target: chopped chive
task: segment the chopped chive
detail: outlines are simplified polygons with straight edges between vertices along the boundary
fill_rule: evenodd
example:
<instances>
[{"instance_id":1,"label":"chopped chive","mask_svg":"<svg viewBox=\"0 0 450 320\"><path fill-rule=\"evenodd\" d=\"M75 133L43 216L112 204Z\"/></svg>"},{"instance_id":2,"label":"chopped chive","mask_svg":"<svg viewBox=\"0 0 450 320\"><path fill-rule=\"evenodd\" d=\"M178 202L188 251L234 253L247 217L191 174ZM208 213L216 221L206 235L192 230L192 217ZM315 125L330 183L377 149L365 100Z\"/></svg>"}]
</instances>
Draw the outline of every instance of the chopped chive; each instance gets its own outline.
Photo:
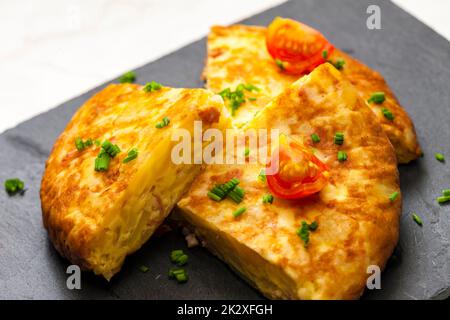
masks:
<instances>
[{"instance_id":1,"label":"chopped chive","mask_svg":"<svg viewBox=\"0 0 450 320\"><path fill-rule=\"evenodd\" d=\"M257 87L252 84L244 84L246 85L242 85L244 89L250 92L253 91L257 91L257 92L261 91L261 89Z\"/></svg>"},{"instance_id":2,"label":"chopped chive","mask_svg":"<svg viewBox=\"0 0 450 320\"><path fill-rule=\"evenodd\" d=\"M259 174L258 175L258 179L262 182L266 182L266 177L265 170L263 169L261 169Z\"/></svg>"},{"instance_id":3,"label":"chopped chive","mask_svg":"<svg viewBox=\"0 0 450 320\"><path fill-rule=\"evenodd\" d=\"M177 280L178 283L184 283L188 280L188 276L185 270L186 269L178 268L173 268L169 270L169 278L171 278Z\"/></svg>"},{"instance_id":4,"label":"chopped chive","mask_svg":"<svg viewBox=\"0 0 450 320\"><path fill-rule=\"evenodd\" d=\"M393 192L389 197L389 198L391 202L395 201L398 197L399 196L399 192L397 191Z\"/></svg>"},{"instance_id":5,"label":"chopped chive","mask_svg":"<svg viewBox=\"0 0 450 320\"><path fill-rule=\"evenodd\" d=\"M247 157L250 155L250 149L247 147L246 146L244 154L246 158Z\"/></svg>"},{"instance_id":6,"label":"chopped chive","mask_svg":"<svg viewBox=\"0 0 450 320\"><path fill-rule=\"evenodd\" d=\"M85 146L81 138L77 137L75 141L75 145L78 151L80 151L84 150Z\"/></svg>"},{"instance_id":7,"label":"chopped chive","mask_svg":"<svg viewBox=\"0 0 450 320\"><path fill-rule=\"evenodd\" d=\"M272 204L274 199L273 195L269 194L267 194L263 196L262 201L264 203L268 203Z\"/></svg>"},{"instance_id":8,"label":"chopped chive","mask_svg":"<svg viewBox=\"0 0 450 320\"><path fill-rule=\"evenodd\" d=\"M335 133L334 139L334 143L337 145L342 145L344 142L344 134L340 132L336 132L338 133Z\"/></svg>"},{"instance_id":9,"label":"chopped chive","mask_svg":"<svg viewBox=\"0 0 450 320\"><path fill-rule=\"evenodd\" d=\"M169 274L168 274L170 278L175 278L176 273L177 274L180 274L185 273L185 270L181 268L173 268L169 269Z\"/></svg>"},{"instance_id":10,"label":"chopped chive","mask_svg":"<svg viewBox=\"0 0 450 320\"><path fill-rule=\"evenodd\" d=\"M101 146L101 141L97 139L94 141L94 142L96 146Z\"/></svg>"},{"instance_id":11,"label":"chopped chive","mask_svg":"<svg viewBox=\"0 0 450 320\"><path fill-rule=\"evenodd\" d=\"M283 71L285 70L285 68L284 64L281 60L277 59L276 58L275 62L279 69Z\"/></svg>"},{"instance_id":12,"label":"chopped chive","mask_svg":"<svg viewBox=\"0 0 450 320\"><path fill-rule=\"evenodd\" d=\"M395 116L393 114L390 110L386 108L382 108L382 112L385 118L391 121L394 120Z\"/></svg>"},{"instance_id":13,"label":"chopped chive","mask_svg":"<svg viewBox=\"0 0 450 320\"><path fill-rule=\"evenodd\" d=\"M228 197L234 201L235 203L239 203L242 202L244 195L244 190L238 186L235 187L235 188L230 191L227 195L227 197Z\"/></svg>"},{"instance_id":14,"label":"chopped chive","mask_svg":"<svg viewBox=\"0 0 450 320\"><path fill-rule=\"evenodd\" d=\"M444 196L450 196L450 189L446 189L442 190L443 197Z\"/></svg>"},{"instance_id":15,"label":"chopped chive","mask_svg":"<svg viewBox=\"0 0 450 320\"><path fill-rule=\"evenodd\" d=\"M423 221L422 220L417 214L413 213L412 216L413 220L420 226L424 225L423 224Z\"/></svg>"},{"instance_id":16,"label":"chopped chive","mask_svg":"<svg viewBox=\"0 0 450 320\"><path fill-rule=\"evenodd\" d=\"M177 259L184 254L184 251L180 249L176 249L178 250L173 250L170 255L170 258L172 262L176 262Z\"/></svg>"},{"instance_id":17,"label":"chopped chive","mask_svg":"<svg viewBox=\"0 0 450 320\"><path fill-rule=\"evenodd\" d=\"M217 202L221 201L223 199L214 193L210 191L210 192L207 193L207 196L211 199Z\"/></svg>"},{"instance_id":18,"label":"chopped chive","mask_svg":"<svg viewBox=\"0 0 450 320\"><path fill-rule=\"evenodd\" d=\"M140 265L142 266L139 266L139 270L144 273L148 272L150 269L150 268L144 265Z\"/></svg>"},{"instance_id":19,"label":"chopped chive","mask_svg":"<svg viewBox=\"0 0 450 320\"><path fill-rule=\"evenodd\" d=\"M84 142L84 145L87 147L89 147L93 145L93 142L91 138L90 138L88 139Z\"/></svg>"},{"instance_id":20,"label":"chopped chive","mask_svg":"<svg viewBox=\"0 0 450 320\"><path fill-rule=\"evenodd\" d=\"M322 56L324 60L325 58L325 61L328 57L328 52L329 51L325 50L322 52Z\"/></svg>"},{"instance_id":21,"label":"chopped chive","mask_svg":"<svg viewBox=\"0 0 450 320\"><path fill-rule=\"evenodd\" d=\"M441 153L435 153L435 156L436 160L437 160L441 162L445 162L445 158L443 154Z\"/></svg>"},{"instance_id":22,"label":"chopped chive","mask_svg":"<svg viewBox=\"0 0 450 320\"><path fill-rule=\"evenodd\" d=\"M301 227L297 229L296 234L302 239L304 243L304 247L306 248L309 244L310 238L310 231L314 231L317 230L318 226L318 223L315 221L310 224L309 225L306 221L302 221Z\"/></svg>"},{"instance_id":23,"label":"chopped chive","mask_svg":"<svg viewBox=\"0 0 450 320\"><path fill-rule=\"evenodd\" d=\"M107 154L103 149L99 154L95 160L95 165L94 167L95 171L104 171L108 170L111 158L109 154Z\"/></svg>"},{"instance_id":24,"label":"chopped chive","mask_svg":"<svg viewBox=\"0 0 450 320\"><path fill-rule=\"evenodd\" d=\"M182 266L186 264L188 260L188 256L185 254L181 255L176 261L176 263L178 266Z\"/></svg>"},{"instance_id":25,"label":"chopped chive","mask_svg":"<svg viewBox=\"0 0 450 320\"><path fill-rule=\"evenodd\" d=\"M337 157L338 159L338 161L342 162L347 160L348 158L347 153L344 151L338 151Z\"/></svg>"},{"instance_id":26,"label":"chopped chive","mask_svg":"<svg viewBox=\"0 0 450 320\"><path fill-rule=\"evenodd\" d=\"M169 125L170 121L170 120L168 117L164 117L161 122L157 123L155 127L159 129L163 128Z\"/></svg>"},{"instance_id":27,"label":"chopped chive","mask_svg":"<svg viewBox=\"0 0 450 320\"><path fill-rule=\"evenodd\" d=\"M152 92L160 90L162 87L162 85L154 81L151 82L146 84L143 89L146 92Z\"/></svg>"},{"instance_id":28,"label":"chopped chive","mask_svg":"<svg viewBox=\"0 0 450 320\"><path fill-rule=\"evenodd\" d=\"M240 180L236 178L234 178L229 181L223 184L218 184L213 187L207 194L209 198L215 201L220 201L224 199L240 182ZM240 193L240 191L238 191L234 197L237 197Z\"/></svg>"},{"instance_id":29,"label":"chopped chive","mask_svg":"<svg viewBox=\"0 0 450 320\"><path fill-rule=\"evenodd\" d=\"M254 97L251 97L247 99L250 101L255 101L258 99Z\"/></svg>"},{"instance_id":30,"label":"chopped chive","mask_svg":"<svg viewBox=\"0 0 450 320\"><path fill-rule=\"evenodd\" d=\"M319 136L315 133L312 133L314 134L310 134L312 135L310 136L313 142L313 143L317 143L321 141Z\"/></svg>"},{"instance_id":31,"label":"chopped chive","mask_svg":"<svg viewBox=\"0 0 450 320\"><path fill-rule=\"evenodd\" d=\"M385 93L383 92L374 92L368 100L369 103L382 104L385 100Z\"/></svg>"},{"instance_id":32,"label":"chopped chive","mask_svg":"<svg viewBox=\"0 0 450 320\"><path fill-rule=\"evenodd\" d=\"M175 277L178 283L183 283L187 282L188 278L186 273L181 273L183 274L176 274Z\"/></svg>"},{"instance_id":33,"label":"chopped chive","mask_svg":"<svg viewBox=\"0 0 450 320\"><path fill-rule=\"evenodd\" d=\"M126 158L124 158L122 162L125 163L127 163L137 158L138 154L138 152L137 148L133 148L129 150Z\"/></svg>"},{"instance_id":34,"label":"chopped chive","mask_svg":"<svg viewBox=\"0 0 450 320\"><path fill-rule=\"evenodd\" d=\"M127 72L120 77L119 80L120 83L132 83L136 80L136 76L135 72L131 71Z\"/></svg>"},{"instance_id":35,"label":"chopped chive","mask_svg":"<svg viewBox=\"0 0 450 320\"><path fill-rule=\"evenodd\" d=\"M22 191L24 190L24 186L25 186L23 181L17 178L11 178L13 179L8 179L4 182L5 190L6 190L8 194L12 195Z\"/></svg>"},{"instance_id":36,"label":"chopped chive","mask_svg":"<svg viewBox=\"0 0 450 320\"><path fill-rule=\"evenodd\" d=\"M245 90L250 92L255 91L259 92L261 89L251 84L240 84L236 87L235 91L231 91L231 89L227 88L223 90L219 93L224 100L228 100L229 102L229 106L231 110L232 116L234 116L237 110L242 104L246 102L244 89Z\"/></svg>"},{"instance_id":37,"label":"chopped chive","mask_svg":"<svg viewBox=\"0 0 450 320\"><path fill-rule=\"evenodd\" d=\"M438 197L437 200L439 204L443 204L449 202L450 200L450 196L440 196L442 197Z\"/></svg>"},{"instance_id":38,"label":"chopped chive","mask_svg":"<svg viewBox=\"0 0 450 320\"><path fill-rule=\"evenodd\" d=\"M117 154L121 152L121 151L118 145L117 144L113 145L110 141L106 140L102 143L101 148L112 158L114 158Z\"/></svg>"},{"instance_id":39,"label":"chopped chive","mask_svg":"<svg viewBox=\"0 0 450 320\"><path fill-rule=\"evenodd\" d=\"M236 218L242 215L246 210L246 208L244 207L242 207L233 212L233 217Z\"/></svg>"},{"instance_id":40,"label":"chopped chive","mask_svg":"<svg viewBox=\"0 0 450 320\"><path fill-rule=\"evenodd\" d=\"M343 59L338 59L336 62L332 63L337 70L341 70L344 66L345 64L345 60Z\"/></svg>"}]
</instances>

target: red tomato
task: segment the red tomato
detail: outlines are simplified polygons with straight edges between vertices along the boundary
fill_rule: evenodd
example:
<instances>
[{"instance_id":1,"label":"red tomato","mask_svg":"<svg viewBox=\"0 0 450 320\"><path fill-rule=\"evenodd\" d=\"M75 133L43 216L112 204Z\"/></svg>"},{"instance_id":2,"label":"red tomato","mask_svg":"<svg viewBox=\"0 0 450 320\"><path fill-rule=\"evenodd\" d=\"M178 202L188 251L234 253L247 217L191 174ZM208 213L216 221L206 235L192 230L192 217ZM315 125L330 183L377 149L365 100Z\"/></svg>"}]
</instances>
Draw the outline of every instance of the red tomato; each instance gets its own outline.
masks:
<instances>
[{"instance_id":1,"label":"red tomato","mask_svg":"<svg viewBox=\"0 0 450 320\"><path fill-rule=\"evenodd\" d=\"M286 73L298 75L308 73L321 64L326 62L328 57L333 52L334 48L324 36L318 31L308 26L294 20L277 17L273 21L268 28L266 36L266 42L267 48L271 56L282 64L282 68ZM324 58L324 52L328 53Z\"/></svg>"},{"instance_id":2,"label":"red tomato","mask_svg":"<svg viewBox=\"0 0 450 320\"><path fill-rule=\"evenodd\" d=\"M287 199L300 199L320 191L327 183L329 174L327 166L302 145L292 140L287 143L283 144L273 153L272 160L267 166L269 168L274 158L278 151L279 161L279 165L278 170L275 174L266 176L269 188L276 197Z\"/></svg>"}]
</instances>

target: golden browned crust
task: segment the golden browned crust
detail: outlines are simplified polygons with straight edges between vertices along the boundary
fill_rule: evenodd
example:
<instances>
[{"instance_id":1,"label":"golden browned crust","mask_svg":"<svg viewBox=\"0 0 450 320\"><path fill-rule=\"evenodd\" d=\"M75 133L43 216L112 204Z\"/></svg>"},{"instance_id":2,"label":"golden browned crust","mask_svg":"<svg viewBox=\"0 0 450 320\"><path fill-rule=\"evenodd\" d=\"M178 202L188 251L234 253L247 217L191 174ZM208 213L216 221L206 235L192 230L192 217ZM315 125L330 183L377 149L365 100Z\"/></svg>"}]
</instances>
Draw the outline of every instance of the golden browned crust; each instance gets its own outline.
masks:
<instances>
[{"instance_id":1,"label":"golden browned crust","mask_svg":"<svg viewBox=\"0 0 450 320\"><path fill-rule=\"evenodd\" d=\"M263 204L262 196L271 192L266 184L258 179L258 174L263 167L258 164L208 166L196 179L188 193L178 204L182 216L196 228L199 235L206 239L207 245L222 259L236 269L251 283L269 298L288 299L356 299L362 294L368 274L367 266L376 265L383 269L398 240L401 197L391 202L389 196L399 189L399 178L394 150L386 135L370 110L351 84L331 64L324 64L305 77L294 83L258 114L245 128L279 128L281 132L299 140L314 148L316 155L329 166L331 176L329 182L321 192L305 200L291 201L275 198L273 204ZM227 199L215 203L207 197L208 190L217 183L221 183L233 177L239 178L246 195L239 205ZM303 221L318 222L319 228L310 234L310 244L306 249L296 231ZM343 132L346 140L342 146L335 145L333 139L335 132ZM338 149L348 153L348 160L342 163L337 160ZM231 215L238 207L246 207L247 211L237 219ZM311 133L317 133L322 140L314 145L310 138ZM258 154L256 150L251 150L250 155Z\"/></svg>"},{"instance_id":2,"label":"golden browned crust","mask_svg":"<svg viewBox=\"0 0 450 320\"><path fill-rule=\"evenodd\" d=\"M238 127L242 126L254 116L256 112L265 106L271 99L275 97L299 77L282 73L266 50L265 40L266 28L254 26L234 25L228 27L216 26L212 28L208 38L208 58L204 73L207 83L207 88L215 92L219 92L228 87L234 88L241 83L251 83L262 89L259 93L251 94L258 99L254 101L248 101L240 107L233 119L233 124ZM395 148L399 163L406 163L418 157L421 153L413 123L394 95L381 75L350 56L337 49L331 56L331 60L335 61L339 58L344 58L346 62L342 72L358 90L362 98L367 101L374 92L385 91L387 100L381 105L371 104L370 106ZM396 118L392 121L387 120L380 111L384 107L390 109Z\"/></svg>"},{"instance_id":3,"label":"golden browned crust","mask_svg":"<svg viewBox=\"0 0 450 320\"><path fill-rule=\"evenodd\" d=\"M204 130L217 122L223 105L222 99L203 89L177 89L163 88L157 92L145 93L139 85L125 84L109 86L94 96L80 108L57 140L47 161L40 192L44 224L57 250L70 261L109 279L120 269L126 255L136 250L146 241L167 215L200 170L199 166L186 164L176 165L171 161L171 149L176 142L171 142L171 134L175 128L184 128L192 133L194 120L203 120ZM93 163L101 147L94 145L78 152L74 143L77 137L102 141L109 140L123 150L111 162L108 172L95 172ZM138 148L139 156L129 163L121 163L131 148ZM170 118L170 125L160 130L154 126L165 116Z\"/></svg>"}]
</instances>

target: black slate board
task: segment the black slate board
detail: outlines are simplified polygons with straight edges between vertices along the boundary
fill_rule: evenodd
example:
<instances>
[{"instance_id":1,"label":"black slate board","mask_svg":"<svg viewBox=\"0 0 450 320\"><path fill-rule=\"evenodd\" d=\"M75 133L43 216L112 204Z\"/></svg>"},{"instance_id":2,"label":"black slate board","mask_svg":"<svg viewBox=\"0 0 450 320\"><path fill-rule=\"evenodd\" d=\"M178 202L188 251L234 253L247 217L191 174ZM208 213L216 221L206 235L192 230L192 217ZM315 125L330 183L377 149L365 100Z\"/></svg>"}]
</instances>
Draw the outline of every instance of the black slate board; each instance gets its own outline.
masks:
<instances>
[{"instance_id":1,"label":"black slate board","mask_svg":"<svg viewBox=\"0 0 450 320\"><path fill-rule=\"evenodd\" d=\"M433 155L440 150L450 159L450 117L449 113L450 43L423 24L388 1L334 0L301 0L286 3L245 20L246 24L267 25L276 15L298 19L319 29L334 43L381 72L386 78L413 119L426 157L400 168L404 201L399 248L382 277L382 289L367 292L363 299L422 299L447 297L450 292L450 206L439 206L434 200L444 187L450 188L450 169L448 164L437 163ZM23 123L0 136L0 180L16 176L25 180L28 189L25 195L10 197L0 191L0 298L5 299L192 299L262 299L261 295L245 283L224 264L202 248L189 249L191 259L187 268L191 279L186 285L179 285L167 279L167 271L170 265L167 254L174 248L185 248L183 236L174 232L150 240L140 251L128 258L121 272L109 283L89 273L82 274L82 290L67 290L65 269L69 263L58 256L50 243L42 226L39 195L39 187L45 161L55 140L78 107L93 94L103 88L105 84L52 110ZM140 84L153 80L175 87L202 87L200 76L205 56L205 40L203 39L136 70ZM371 31L366 28L366 7L374 3L380 4L382 16L382 30ZM413 211L421 215L425 225L421 228L410 219ZM137 268L141 263L150 266L149 273L140 273Z\"/></svg>"}]
</instances>

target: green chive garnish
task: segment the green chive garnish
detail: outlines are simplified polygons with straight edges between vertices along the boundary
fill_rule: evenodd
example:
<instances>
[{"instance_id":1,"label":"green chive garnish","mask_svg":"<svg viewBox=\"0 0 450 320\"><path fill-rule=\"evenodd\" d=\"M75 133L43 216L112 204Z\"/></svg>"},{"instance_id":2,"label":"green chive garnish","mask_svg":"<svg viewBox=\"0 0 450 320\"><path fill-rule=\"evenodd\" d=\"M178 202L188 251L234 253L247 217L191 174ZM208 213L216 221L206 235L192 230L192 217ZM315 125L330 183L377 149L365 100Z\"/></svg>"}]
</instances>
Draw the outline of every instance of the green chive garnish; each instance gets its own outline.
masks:
<instances>
[{"instance_id":1,"label":"green chive garnish","mask_svg":"<svg viewBox=\"0 0 450 320\"><path fill-rule=\"evenodd\" d=\"M435 153L435 156L436 160L440 161L441 162L445 162L445 158L443 154L439 153Z\"/></svg>"},{"instance_id":2,"label":"green chive garnish","mask_svg":"<svg viewBox=\"0 0 450 320\"><path fill-rule=\"evenodd\" d=\"M342 162L347 160L348 158L347 153L344 151L338 151L337 157L338 159L338 161Z\"/></svg>"},{"instance_id":3,"label":"green chive garnish","mask_svg":"<svg viewBox=\"0 0 450 320\"><path fill-rule=\"evenodd\" d=\"M108 170L111 158L109 154L107 153L102 149L102 150L99 154L95 160L95 165L94 167L95 171L104 171Z\"/></svg>"},{"instance_id":4,"label":"green chive garnish","mask_svg":"<svg viewBox=\"0 0 450 320\"><path fill-rule=\"evenodd\" d=\"M317 143L321 141L319 136L315 133L313 133L312 135L311 133L311 138L313 142L313 143Z\"/></svg>"},{"instance_id":5,"label":"green chive garnish","mask_svg":"<svg viewBox=\"0 0 450 320\"><path fill-rule=\"evenodd\" d=\"M420 226L424 225L423 224L423 221L422 220L417 214L413 213L412 216L413 220Z\"/></svg>"},{"instance_id":6,"label":"green chive garnish","mask_svg":"<svg viewBox=\"0 0 450 320\"><path fill-rule=\"evenodd\" d=\"M221 201L222 199L221 197L210 191L210 192L207 193L207 196L211 199L217 202Z\"/></svg>"},{"instance_id":7,"label":"green chive garnish","mask_svg":"<svg viewBox=\"0 0 450 320\"><path fill-rule=\"evenodd\" d=\"M4 182L5 190L6 190L8 194L13 195L24 190L24 182L21 180L17 178L11 178L13 179L8 179Z\"/></svg>"},{"instance_id":8,"label":"green chive garnish","mask_svg":"<svg viewBox=\"0 0 450 320\"><path fill-rule=\"evenodd\" d=\"M144 265L140 265L142 266L139 266L139 270L144 273L148 272L150 269L150 268Z\"/></svg>"},{"instance_id":9,"label":"green chive garnish","mask_svg":"<svg viewBox=\"0 0 450 320\"><path fill-rule=\"evenodd\" d=\"M230 191L227 195L228 198L232 199L235 203L239 203L242 202L244 195L244 190L238 186L235 187L235 188Z\"/></svg>"},{"instance_id":10,"label":"green chive garnish","mask_svg":"<svg viewBox=\"0 0 450 320\"><path fill-rule=\"evenodd\" d=\"M310 231L314 231L317 230L318 226L318 223L315 221L310 224L309 225L306 221L302 221L302 223L301 227L297 229L297 235L303 240L305 248L309 245L310 237Z\"/></svg>"},{"instance_id":11,"label":"green chive garnish","mask_svg":"<svg viewBox=\"0 0 450 320\"><path fill-rule=\"evenodd\" d=\"M179 266L185 265L186 264L188 260L188 256L185 254L183 250L179 249L180 250L173 250L171 253L170 257L171 261Z\"/></svg>"},{"instance_id":12,"label":"green chive garnish","mask_svg":"<svg viewBox=\"0 0 450 320\"><path fill-rule=\"evenodd\" d=\"M389 198L391 202L395 201L398 197L399 196L399 192L397 191L396 191L392 193Z\"/></svg>"},{"instance_id":13,"label":"green chive garnish","mask_svg":"<svg viewBox=\"0 0 450 320\"><path fill-rule=\"evenodd\" d=\"M273 195L269 194L267 194L263 196L262 201L264 203L268 203L272 204L274 199Z\"/></svg>"},{"instance_id":14,"label":"green chive garnish","mask_svg":"<svg viewBox=\"0 0 450 320\"><path fill-rule=\"evenodd\" d=\"M368 100L369 104L370 103L382 104L385 100L385 93L383 92L374 92Z\"/></svg>"},{"instance_id":15,"label":"green chive garnish","mask_svg":"<svg viewBox=\"0 0 450 320\"><path fill-rule=\"evenodd\" d=\"M173 268L169 270L169 276L172 280L173 279L177 280L178 283L184 283L188 280L188 276L184 268Z\"/></svg>"},{"instance_id":16,"label":"green chive garnish","mask_svg":"<svg viewBox=\"0 0 450 320\"><path fill-rule=\"evenodd\" d=\"M324 60L325 58L325 61L328 57L328 52L329 51L325 50L322 52L322 56Z\"/></svg>"},{"instance_id":17,"label":"green chive garnish","mask_svg":"<svg viewBox=\"0 0 450 320\"><path fill-rule=\"evenodd\" d=\"M77 137L79 138L76 138L75 143L75 145L78 151L82 151L85 147L83 142L81 138Z\"/></svg>"},{"instance_id":18,"label":"green chive garnish","mask_svg":"<svg viewBox=\"0 0 450 320\"><path fill-rule=\"evenodd\" d=\"M446 189L442 190L443 197L444 196L450 196L450 189Z\"/></svg>"},{"instance_id":19,"label":"green chive garnish","mask_svg":"<svg viewBox=\"0 0 450 320\"><path fill-rule=\"evenodd\" d=\"M337 61L333 63L334 67L338 70L340 70L344 67L345 63L345 60L343 59L338 59Z\"/></svg>"},{"instance_id":20,"label":"green chive garnish","mask_svg":"<svg viewBox=\"0 0 450 320\"><path fill-rule=\"evenodd\" d=\"M94 142L96 146L101 146L101 141L97 139L94 141Z\"/></svg>"},{"instance_id":21,"label":"green chive garnish","mask_svg":"<svg viewBox=\"0 0 450 320\"><path fill-rule=\"evenodd\" d=\"M163 128L169 125L170 121L170 120L168 117L164 117L161 122L157 123L155 127L159 129Z\"/></svg>"},{"instance_id":22,"label":"green chive garnish","mask_svg":"<svg viewBox=\"0 0 450 320\"><path fill-rule=\"evenodd\" d=\"M152 92L160 90L162 87L162 85L154 81L151 82L146 84L143 89L146 92Z\"/></svg>"},{"instance_id":23,"label":"green chive garnish","mask_svg":"<svg viewBox=\"0 0 450 320\"><path fill-rule=\"evenodd\" d=\"M246 146L244 154L246 158L247 157L248 157L250 153L250 149L247 147Z\"/></svg>"},{"instance_id":24,"label":"green chive garnish","mask_svg":"<svg viewBox=\"0 0 450 320\"><path fill-rule=\"evenodd\" d=\"M133 83L136 79L136 74L132 71L128 71L130 72L127 72L120 77L119 80L120 83Z\"/></svg>"},{"instance_id":25,"label":"green chive garnish","mask_svg":"<svg viewBox=\"0 0 450 320\"><path fill-rule=\"evenodd\" d=\"M442 197L438 197L437 200L439 204L443 204L449 202L450 200L450 196L440 196Z\"/></svg>"},{"instance_id":26,"label":"green chive garnish","mask_svg":"<svg viewBox=\"0 0 450 320\"><path fill-rule=\"evenodd\" d=\"M240 182L240 180L236 178L234 178L229 181L223 184L218 184L213 187L207 194L209 198L215 201L220 201L222 200L234 190ZM233 197L232 199L237 202L242 194L242 198L243 196L243 191L240 187L232 196Z\"/></svg>"},{"instance_id":27,"label":"green chive garnish","mask_svg":"<svg viewBox=\"0 0 450 320\"><path fill-rule=\"evenodd\" d=\"M381 110L385 118L391 121L394 120L395 116L393 114L390 110L386 108L382 108L382 110Z\"/></svg>"},{"instance_id":28,"label":"green chive garnish","mask_svg":"<svg viewBox=\"0 0 450 320\"><path fill-rule=\"evenodd\" d=\"M337 145L342 145L344 142L344 134L340 132L336 132L338 133L335 133L334 139L334 143Z\"/></svg>"},{"instance_id":29,"label":"green chive garnish","mask_svg":"<svg viewBox=\"0 0 450 320\"><path fill-rule=\"evenodd\" d=\"M121 152L121 151L117 144L113 145L110 141L106 140L102 143L101 148L112 158L114 158L117 154Z\"/></svg>"},{"instance_id":30,"label":"green chive garnish","mask_svg":"<svg viewBox=\"0 0 450 320\"><path fill-rule=\"evenodd\" d=\"M261 169L260 174L259 172L258 179L262 182L266 182L266 177L265 170L263 169Z\"/></svg>"},{"instance_id":31,"label":"green chive garnish","mask_svg":"<svg viewBox=\"0 0 450 320\"><path fill-rule=\"evenodd\" d=\"M250 101L255 101L258 99L254 97L252 97L247 99Z\"/></svg>"},{"instance_id":32,"label":"green chive garnish","mask_svg":"<svg viewBox=\"0 0 450 320\"><path fill-rule=\"evenodd\" d=\"M126 158L124 158L122 162L125 163L127 163L137 158L138 154L138 152L137 148L133 148L129 150Z\"/></svg>"},{"instance_id":33,"label":"green chive garnish","mask_svg":"<svg viewBox=\"0 0 450 320\"><path fill-rule=\"evenodd\" d=\"M231 109L233 117L234 116L236 112L236 111L242 104L246 102L245 95L245 91L249 91L250 92L255 91L259 92L260 90L261 89L251 84L240 84L236 87L235 91L231 91L231 89L227 88L223 90L219 93L224 100L228 100L229 102L229 106Z\"/></svg>"},{"instance_id":34,"label":"green chive garnish","mask_svg":"<svg viewBox=\"0 0 450 320\"><path fill-rule=\"evenodd\" d=\"M285 70L284 64L281 60L277 59L276 58L275 62L279 69L283 71Z\"/></svg>"},{"instance_id":35,"label":"green chive garnish","mask_svg":"<svg viewBox=\"0 0 450 320\"><path fill-rule=\"evenodd\" d=\"M246 208L244 207L242 207L233 212L233 217L236 218L242 215L246 210Z\"/></svg>"}]
</instances>

